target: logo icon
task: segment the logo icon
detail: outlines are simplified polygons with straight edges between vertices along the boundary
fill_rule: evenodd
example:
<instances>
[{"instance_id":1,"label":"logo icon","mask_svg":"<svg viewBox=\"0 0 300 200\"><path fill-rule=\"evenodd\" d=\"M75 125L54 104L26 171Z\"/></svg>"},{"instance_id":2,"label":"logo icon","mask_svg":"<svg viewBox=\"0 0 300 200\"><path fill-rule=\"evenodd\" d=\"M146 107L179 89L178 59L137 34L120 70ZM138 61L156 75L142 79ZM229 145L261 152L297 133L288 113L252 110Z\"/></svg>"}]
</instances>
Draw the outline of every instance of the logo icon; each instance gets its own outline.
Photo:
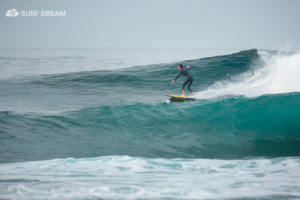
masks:
<instances>
[{"instance_id":1,"label":"logo icon","mask_svg":"<svg viewBox=\"0 0 300 200\"><path fill-rule=\"evenodd\" d=\"M11 9L13 10L8 10L6 14L6 17L15 17L19 15L19 12L15 9Z\"/></svg>"}]
</instances>

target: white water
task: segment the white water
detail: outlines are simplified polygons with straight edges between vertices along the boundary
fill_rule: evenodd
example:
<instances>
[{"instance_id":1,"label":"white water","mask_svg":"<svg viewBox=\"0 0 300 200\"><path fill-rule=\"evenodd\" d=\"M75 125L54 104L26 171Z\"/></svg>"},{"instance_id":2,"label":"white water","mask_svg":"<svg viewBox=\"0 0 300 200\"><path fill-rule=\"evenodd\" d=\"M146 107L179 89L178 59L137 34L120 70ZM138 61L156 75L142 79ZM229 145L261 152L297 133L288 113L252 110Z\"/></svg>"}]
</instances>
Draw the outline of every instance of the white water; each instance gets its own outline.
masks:
<instances>
[{"instance_id":1,"label":"white water","mask_svg":"<svg viewBox=\"0 0 300 200\"><path fill-rule=\"evenodd\" d=\"M292 55L287 55L281 54L273 55L266 51L260 50L259 53L261 57L265 64L260 63L252 64L251 70L247 72L231 78L232 79L228 80L217 82L206 90L196 93L197 98L205 99L221 97L227 96L229 95L238 96L240 95L248 97L255 97L268 94L274 94L296 92L300 92L300 53Z\"/></svg>"},{"instance_id":2,"label":"white water","mask_svg":"<svg viewBox=\"0 0 300 200\"><path fill-rule=\"evenodd\" d=\"M132 199L141 198L146 199L161 198L184 199L200 199L241 198L245 197L250 198L272 197L273 195L294 196L300 197L300 158L294 158L260 159L250 160L222 160L200 159L155 159L137 158L125 156L107 156L103 157L79 159L62 159L6 164L0 164L0 177L1 181L0 192L2 198L17 199L76 199L113 198Z\"/></svg>"}]
</instances>

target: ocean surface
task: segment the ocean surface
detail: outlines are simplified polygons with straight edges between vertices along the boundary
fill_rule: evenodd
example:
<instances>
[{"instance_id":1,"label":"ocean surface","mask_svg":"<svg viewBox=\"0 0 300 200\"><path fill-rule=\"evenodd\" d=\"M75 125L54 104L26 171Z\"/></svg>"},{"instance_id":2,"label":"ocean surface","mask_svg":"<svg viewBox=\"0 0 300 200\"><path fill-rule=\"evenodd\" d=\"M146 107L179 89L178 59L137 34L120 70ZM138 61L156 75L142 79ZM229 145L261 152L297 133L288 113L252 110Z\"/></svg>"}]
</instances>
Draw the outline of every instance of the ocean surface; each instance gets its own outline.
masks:
<instances>
[{"instance_id":1,"label":"ocean surface","mask_svg":"<svg viewBox=\"0 0 300 200\"><path fill-rule=\"evenodd\" d=\"M198 199L300 199L300 52L257 49L108 49L0 49L0 199ZM170 84L179 72L177 66L181 63L190 66L194 81L191 87L195 94L196 101L177 102L163 95L164 93L182 95L181 86L186 77L180 77L174 84Z\"/></svg>"}]
</instances>

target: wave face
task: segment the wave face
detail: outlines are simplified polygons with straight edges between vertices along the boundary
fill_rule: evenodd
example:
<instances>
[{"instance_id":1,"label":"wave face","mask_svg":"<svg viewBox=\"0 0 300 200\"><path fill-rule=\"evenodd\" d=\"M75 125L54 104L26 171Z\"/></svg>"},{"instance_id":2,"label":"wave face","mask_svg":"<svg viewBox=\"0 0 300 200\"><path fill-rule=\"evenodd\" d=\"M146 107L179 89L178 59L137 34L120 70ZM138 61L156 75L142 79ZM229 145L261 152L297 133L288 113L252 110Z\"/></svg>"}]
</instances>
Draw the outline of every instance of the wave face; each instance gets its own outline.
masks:
<instances>
[{"instance_id":1,"label":"wave face","mask_svg":"<svg viewBox=\"0 0 300 200\"><path fill-rule=\"evenodd\" d=\"M300 68L300 54L287 52L278 52L255 49L228 55L191 60L180 62L184 65L190 65L195 80L192 86L199 101L172 104L162 93L180 94L182 77L174 85L169 84L177 74L176 67L178 63L141 66L111 71L106 70L49 75L30 76L17 79L0 80L1 85L0 126L1 149L0 158L1 163L71 157L77 158L116 155L125 155L148 158L215 158L226 159L252 157L265 157L300 156L300 125L298 117L300 113L300 80L298 76Z\"/></svg>"}]
</instances>

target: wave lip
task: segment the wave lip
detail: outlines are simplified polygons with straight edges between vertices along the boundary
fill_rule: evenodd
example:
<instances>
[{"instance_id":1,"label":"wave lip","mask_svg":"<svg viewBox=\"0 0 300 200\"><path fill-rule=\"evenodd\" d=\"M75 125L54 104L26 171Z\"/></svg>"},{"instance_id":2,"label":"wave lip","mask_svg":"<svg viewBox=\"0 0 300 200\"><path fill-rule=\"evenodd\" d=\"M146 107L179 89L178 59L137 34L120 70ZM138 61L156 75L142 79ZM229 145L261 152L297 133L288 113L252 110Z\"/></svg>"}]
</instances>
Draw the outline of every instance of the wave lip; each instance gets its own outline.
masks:
<instances>
[{"instance_id":1,"label":"wave lip","mask_svg":"<svg viewBox=\"0 0 300 200\"><path fill-rule=\"evenodd\" d=\"M268 94L275 94L296 92L300 92L300 78L296 75L300 73L300 53L290 52L280 52L265 50L257 50L257 56L252 55L252 61L248 63L248 69L244 72L229 76L229 78L217 81L205 90L201 91L195 95L199 98L213 98L222 96L235 95L233 96L243 95L249 97L255 97ZM238 53L242 55L242 52Z\"/></svg>"}]
</instances>

